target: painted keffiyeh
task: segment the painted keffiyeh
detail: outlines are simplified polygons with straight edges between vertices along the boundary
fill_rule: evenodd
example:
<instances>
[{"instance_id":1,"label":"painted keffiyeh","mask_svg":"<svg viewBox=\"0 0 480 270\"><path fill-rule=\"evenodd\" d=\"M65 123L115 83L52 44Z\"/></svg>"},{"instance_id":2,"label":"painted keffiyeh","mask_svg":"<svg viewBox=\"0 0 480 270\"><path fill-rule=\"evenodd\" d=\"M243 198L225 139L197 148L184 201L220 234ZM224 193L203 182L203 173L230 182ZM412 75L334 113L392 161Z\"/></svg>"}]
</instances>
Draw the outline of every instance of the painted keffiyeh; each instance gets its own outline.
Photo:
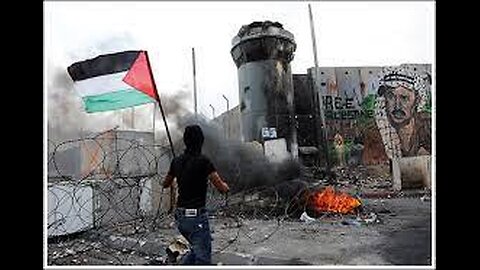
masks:
<instances>
[{"instance_id":1,"label":"painted keffiyeh","mask_svg":"<svg viewBox=\"0 0 480 270\"><path fill-rule=\"evenodd\" d=\"M394 88L402 86L415 92L417 99L416 108L417 112L421 111L425 105L427 100L426 81L416 71L414 66L408 65L402 65L400 66L385 67L379 74L379 88L383 86L390 88ZM395 128L389 122L386 111L386 102L384 97L381 95L376 98L375 113L375 120L380 132L385 148L385 152L390 159L402 157L400 139Z\"/></svg>"}]
</instances>

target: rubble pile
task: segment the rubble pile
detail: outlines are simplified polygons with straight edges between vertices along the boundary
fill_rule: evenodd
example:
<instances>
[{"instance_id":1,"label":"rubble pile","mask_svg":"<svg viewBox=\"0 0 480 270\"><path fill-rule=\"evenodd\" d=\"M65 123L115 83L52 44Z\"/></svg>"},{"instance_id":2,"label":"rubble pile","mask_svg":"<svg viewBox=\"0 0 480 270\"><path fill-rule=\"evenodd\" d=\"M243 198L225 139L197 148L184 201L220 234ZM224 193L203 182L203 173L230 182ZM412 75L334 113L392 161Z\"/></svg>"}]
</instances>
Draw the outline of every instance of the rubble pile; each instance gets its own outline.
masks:
<instances>
[{"instance_id":1,"label":"rubble pile","mask_svg":"<svg viewBox=\"0 0 480 270\"><path fill-rule=\"evenodd\" d=\"M345 186L354 185L360 188L381 189L390 189L392 186L392 178L389 172L388 166L382 165L376 165L367 167L361 165L354 167L344 167L334 168L333 171L336 176L336 186Z\"/></svg>"}]
</instances>

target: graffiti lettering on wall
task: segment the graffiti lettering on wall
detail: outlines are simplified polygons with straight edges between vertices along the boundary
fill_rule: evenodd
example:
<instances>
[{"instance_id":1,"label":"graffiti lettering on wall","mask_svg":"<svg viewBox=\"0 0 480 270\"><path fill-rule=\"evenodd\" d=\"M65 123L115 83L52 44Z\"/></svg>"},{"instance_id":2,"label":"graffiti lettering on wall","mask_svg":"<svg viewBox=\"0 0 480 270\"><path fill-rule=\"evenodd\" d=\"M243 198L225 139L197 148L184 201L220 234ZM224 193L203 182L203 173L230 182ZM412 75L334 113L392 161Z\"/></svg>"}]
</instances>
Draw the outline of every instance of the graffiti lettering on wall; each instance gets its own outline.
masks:
<instances>
[{"instance_id":1,"label":"graffiti lettering on wall","mask_svg":"<svg viewBox=\"0 0 480 270\"><path fill-rule=\"evenodd\" d=\"M346 98L344 99L341 97L325 96L323 101L324 101L326 111L327 110L331 110L354 109L353 100L353 98Z\"/></svg>"},{"instance_id":2,"label":"graffiti lettering on wall","mask_svg":"<svg viewBox=\"0 0 480 270\"><path fill-rule=\"evenodd\" d=\"M333 154L339 157L346 156L347 160L351 153L339 146L339 135L343 137L344 145L350 144L362 150L362 164L379 164L393 158L421 155L427 155L431 153L431 111L432 107L431 94L431 85L432 81L430 65L412 65L408 64L399 66L358 68L358 72L352 69L325 68L320 75L325 113L331 141ZM328 81L335 81L338 88L337 92L328 91L327 86ZM338 158L338 166L346 161ZM358 87L362 91L356 91ZM338 133L337 138L333 138Z\"/></svg>"},{"instance_id":3,"label":"graffiti lettering on wall","mask_svg":"<svg viewBox=\"0 0 480 270\"><path fill-rule=\"evenodd\" d=\"M324 96L323 100L325 111L325 116L327 120L353 120L359 118L360 116L369 117L374 117L374 112L373 108L364 108L361 106L356 106L353 98L346 98L335 96ZM370 100L364 99L363 104ZM357 109L359 107L362 109Z\"/></svg>"}]
</instances>

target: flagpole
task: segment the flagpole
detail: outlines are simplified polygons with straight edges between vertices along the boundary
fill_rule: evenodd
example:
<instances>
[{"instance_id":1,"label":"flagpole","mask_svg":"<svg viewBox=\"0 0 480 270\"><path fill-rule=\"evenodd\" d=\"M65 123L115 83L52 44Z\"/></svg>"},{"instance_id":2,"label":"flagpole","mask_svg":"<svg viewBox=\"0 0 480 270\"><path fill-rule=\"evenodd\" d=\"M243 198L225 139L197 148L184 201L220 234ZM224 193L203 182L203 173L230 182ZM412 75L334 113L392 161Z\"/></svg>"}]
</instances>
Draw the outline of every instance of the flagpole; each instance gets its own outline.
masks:
<instances>
[{"instance_id":1,"label":"flagpole","mask_svg":"<svg viewBox=\"0 0 480 270\"><path fill-rule=\"evenodd\" d=\"M175 157L175 153L173 144L169 130L165 115L159 96L151 67L147 51L143 51L145 52L147 64L150 72L149 72L153 86L158 104L161 112L163 121L165 126L167 135L171 149L172 155L174 159ZM173 212L173 207L175 204L175 189L173 185L170 191L170 207L169 212Z\"/></svg>"},{"instance_id":2,"label":"flagpole","mask_svg":"<svg viewBox=\"0 0 480 270\"><path fill-rule=\"evenodd\" d=\"M162 116L163 121L165 126L167 135L171 149L171 151L174 158L175 156L175 154L173 144L168 126L162 104L158 95L158 92L155 81L153 77L153 72L152 72L150 63L147 50L146 52L145 50L147 64L150 72L150 75L155 92L157 96L156 95L156 100L158 103Z\"/></svg>"},{"instance_id":3,"label":"flagpole","mask_svg":"<svg viewBox=\"0 0 480 270\"><path fill-rule=\"evenodd\" d=\"M196 76L196 70L195 55L195 51L193 47L192 48L192 56L193 74L193 79L194 101L194 108L195 118L199 117L198 116L197 107L197 93Z\"/></svg>"},{"instance_id":4,"label":"flagpole","mask_svg":"<svg viewBox=\"0 0 480 270\"><path fill-rule=\"evenodd\" d=\"M317 54L316 40L314 28L313 16L311 6L312 5L308 4L309 15L311 32L312 43L314 58L314 66L315 64L314 73L315 77L314 84L314 88L318 96L318 112L317 116L321 117L320 118L321 124L320 130L321 129L323 136L324 143L326 164L327 178L330 178L331 164L329 155L328 142L328 137L324 111L323 104L323 100L321 90L319 87L318 63ZM317 140L320 142L319 136L317 134ZM316 121L317 125L318 130L318 118Z\"/></svg>"}]
</instances>

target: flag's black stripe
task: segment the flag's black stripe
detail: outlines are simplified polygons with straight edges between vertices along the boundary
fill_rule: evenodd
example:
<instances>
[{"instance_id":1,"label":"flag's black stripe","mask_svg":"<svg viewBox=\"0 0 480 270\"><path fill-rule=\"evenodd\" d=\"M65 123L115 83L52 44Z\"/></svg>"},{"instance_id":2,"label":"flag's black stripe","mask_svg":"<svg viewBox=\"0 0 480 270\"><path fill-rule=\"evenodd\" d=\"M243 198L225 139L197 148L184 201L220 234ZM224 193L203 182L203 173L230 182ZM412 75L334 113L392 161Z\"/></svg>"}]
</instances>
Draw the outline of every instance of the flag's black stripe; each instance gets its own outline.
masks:
<instances>
[{"instance_id":1,"label":"flag's black stripe","mask_svg":"<svg viewBox=\"0 0 480 270\"><path fill-rule=\"evenodd\" d=\"M69 66L67 69L68 72L73 81L78 81L91 78L93 77L111 74L126 71L131 67L141 51L125 51L121 52L112 54L101 55L94 58L83 61L77 62Z\"/></svg>"}]
</instances>

